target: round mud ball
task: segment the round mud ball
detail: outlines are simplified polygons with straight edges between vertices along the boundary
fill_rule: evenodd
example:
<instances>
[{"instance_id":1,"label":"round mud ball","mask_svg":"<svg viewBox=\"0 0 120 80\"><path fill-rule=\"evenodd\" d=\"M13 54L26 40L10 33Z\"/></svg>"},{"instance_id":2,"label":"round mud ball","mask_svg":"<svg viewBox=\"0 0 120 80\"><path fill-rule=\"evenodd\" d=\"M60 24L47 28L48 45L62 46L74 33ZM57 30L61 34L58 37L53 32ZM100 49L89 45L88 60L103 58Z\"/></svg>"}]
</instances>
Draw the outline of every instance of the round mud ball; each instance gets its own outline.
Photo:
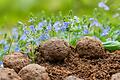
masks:
<instances>
[{"instance_id":1,"label":"round mud ball","mask_svg":"<svg viewBox=\"0 0 120 80\"><path fill-rule=\"evenodd\" d=\"M30 64L21 69L19 73L17 74L24 80L50 80L50 79L47 72L46 73L46 68L41 66L37 64Z\"/></svg>"},{"instance_id":2,"label":"round mud ball","mask_svg":"<svg viewBox=\"0 0 120 80\"><path fill-rule=\"evenodd\" d=\"M104 48L100 40L98 40L92 37L86 36L82 38L78 41L75 49L78 54L79 52L80 57L84 57L93 59L94 58L95 59L96 57L96 59L101 57L102 59L103 57L103 56L105 53Z\"/></svg>"},{"instance_id":3,"label":"round mud ball","mask_svg":"<svg viewBox=\"0 0 120 80\"><path fill-rule=\"evenodd\" d=\"M3 61L4 67L7 67L13 69L18 73L23 67L31 63L31 61L28 57L27 55L17 52L15 52L8 55L6 55L3 57Z\"/></svg>"},{"instance_id":4,"label":"round mud ball","mask_svg":"<svg viewBox=\"0 0 120 80\"><path fill-rule=\"evenodd\" d=\"M22 80L18 75L13 69L5 68L0 68L0 80Z\"/></svg>"},{"instance_id":5,"label":"round mud ball","mask_svg":"<svg viewBox=\"0 0 120 80\"><path fill-rule=\"evenodd\" d=\"M117 74L113 74L111 78L111 80L120 80L120 73L115 73Z\"/></svg>"},{"instance_id":6,"label":"round mud ball","mask_svg":"<svg viewBox=\"0 0 120 80\"><path fill-rule=\"evenodd\" d=\"M65 80L83 80L85 79L81 79L77 77L73 76L69 76L64 79Z\"/></svg>"},{"instance_id":7,"label":"round mud ball","mask_svg":"<svg viewBox=\"0 0 120 80\"><path fill-rule=\"evenodd\" d=\"M45 60L50 61L60 61L64 60L67 55L72 51L70 48L69 44L65 41L61 39L51 39L49 40L43 43L45 44L41 45L38 49L40 49L37 51L39 51L36 55L36 60L37 58L36 62L37 60L38 62L41 57L42 56Z\"/></svg>"}]
</instances>

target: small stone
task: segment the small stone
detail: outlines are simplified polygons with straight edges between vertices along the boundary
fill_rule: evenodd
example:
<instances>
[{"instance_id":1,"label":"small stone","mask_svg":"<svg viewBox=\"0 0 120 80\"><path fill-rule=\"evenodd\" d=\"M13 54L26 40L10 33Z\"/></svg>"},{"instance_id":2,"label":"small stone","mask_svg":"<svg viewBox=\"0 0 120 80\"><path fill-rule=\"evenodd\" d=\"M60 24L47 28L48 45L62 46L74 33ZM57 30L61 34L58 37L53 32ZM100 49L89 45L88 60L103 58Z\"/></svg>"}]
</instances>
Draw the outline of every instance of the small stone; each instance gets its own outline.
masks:
<instances>
[{"instance_id":1,"label":"small stone","mask_svg":"<svg viewBox=\"0 0 120 80\"><path fill-rule=\"evenodd\" d=\"M69 76L64 79L65 80L83 80L85 79L81 79L77 77L73 76Z\"/></svg>"},{"instance_id":2,"label":"small stone","mask_svg":"<svg viewBox=\"0 0 120 80\"><path fill-rule=\"evenodd\" d=\"M111 80L120 80L120 73L115 73L117 74L113 74L111 78Z\"/></svg>"},{"instance_id":3,"label":"small stone","mask_svg":"<svg viewBox=\"0 0 120 80\"><path fill-rule=\"evenodd\" d=\"M3 58L3 63L5 68L6 67L13 69L18 73L23 67L31 63L31 60L28 58L29 57L23 54L18 52L14 52L14 53L7 55L6 54Z\"/></svg>"},{"instance_id":4,"label":"small stone","mask_svg":"<svg viewBox=\"0 0 120 80\"><path fill-rule=\"evenodd\" d=\"M0 71L0 80L22 80L18 75L13 69L5 68L1 68Z\"/></svg>"},{"instance_id":5,"label":"small stone","mask_svg":"<svg viewBox=\"0 0 120 80\"><path fill-rule=\"evenodd\" d=\"M50 79L47 72L46 73L46 68L41 66L37 64L30 64L21 69L19 73L17 74L24 80L50 80Z\"/></svg>"}]
</instances>

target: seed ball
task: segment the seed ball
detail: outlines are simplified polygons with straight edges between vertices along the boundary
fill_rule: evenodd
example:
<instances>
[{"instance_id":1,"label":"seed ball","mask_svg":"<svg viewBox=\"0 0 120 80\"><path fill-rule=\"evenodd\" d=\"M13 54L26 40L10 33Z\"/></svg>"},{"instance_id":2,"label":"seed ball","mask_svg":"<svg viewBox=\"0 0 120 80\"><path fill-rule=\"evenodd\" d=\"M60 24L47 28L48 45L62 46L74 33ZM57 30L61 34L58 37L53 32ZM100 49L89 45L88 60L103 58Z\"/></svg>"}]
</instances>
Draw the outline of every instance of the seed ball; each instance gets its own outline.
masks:
<instances>
[{"instance_id":1,"label":"seed ball","mask_svg":"<svg viewBox=\"0 0 120 80\"><path fill-rule=\"evenodd\" d=\"M18 75L13 69L5 68L1 68L0 71L0 80L22 80Z\"/></svg>"},{"instance_id":2,"label":"seed ball","mask_svg":"<svg viewBox=\"0 0 120 80\"><path fill-rule=\"evenodd\" d=\"M47 72L46 73L46 68L41 66L37 64L30 64L21 69L19 73L17 74L24 80L50 80L50 79Z\"/></svg>"},{"instance_id":3,"label":"seed ball","mask_svg":"<svg viewBox=\"0 0 120 80\"><path fill-rule=\"evenodd\" d=\"M39 49L39 53L36 54L36 56L38 58L36 58L38 62L41 57L42 54L42 56L45 60L52 61L60 61L64 60L67 55L71 52L71 50L67 42L63 40L59 39L51 39L49 40L42 45L37 49Z\"/></svg>"},{"instance_id":4,"label":"seed ball","mask_svg":"<svg viewBox=\"0 0 120 80\"><path fill-rule=\"evenodd\" d=\"M112 75L111 80L120 80L120 73L116 73Z\"/></svg>"},{"instance_id":5,"label":"seed ball","mask_svg":"<svg viewBox=\"0 0 120 80\"><path fill-rule=\"evenodd\" d=\"M83 80L85 79L81 79L75 76L69 76L64 79L65 80Z\"/></svg>"},{"instance_id":6,"label":"seed ball","mask_svg":"<svg viewBox=\"0 0 120 80\"><path fill-rule=\"evenodd\" d=\"M77 43L76 48L77 49L75 49L77 53L79 53L80 56L90 58L96 58L103 57L104 53L105 54L103 45L102 45L101 41L98 40L91 37L86 36L86 37L81 38Z\"/></svg>"},{"instance_id":7,"label":"seed ball","mask_svg":"<svg viewBox=\"0 0 120 80\"><path fill-rule=\"evenodd\" d=\"M30 64L31 60L28 58L29 57L23 54L18 52L14 52L14 53L7 55L6 54L3 58L3 62L4 66L15 70L17 73L25 66L29 64Z\"/></svg>"}]
</instances>

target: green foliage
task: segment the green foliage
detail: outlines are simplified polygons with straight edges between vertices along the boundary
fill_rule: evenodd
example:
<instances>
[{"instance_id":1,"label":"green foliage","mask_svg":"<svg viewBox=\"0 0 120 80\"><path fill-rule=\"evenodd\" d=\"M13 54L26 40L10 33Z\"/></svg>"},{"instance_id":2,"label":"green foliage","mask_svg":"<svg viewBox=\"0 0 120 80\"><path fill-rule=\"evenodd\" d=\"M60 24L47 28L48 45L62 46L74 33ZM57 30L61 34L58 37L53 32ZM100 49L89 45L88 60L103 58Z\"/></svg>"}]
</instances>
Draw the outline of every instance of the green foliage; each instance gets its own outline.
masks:
<instances>
[{"instance_id":1,"label":"green foliage","mask_svg":"<svg viewBox=\"0 0 120 80\"><path fill-rule=\"evenodd\" d=\"M71 10L73 11L73 15L79 16L80 17L84 15L87 15L92 16L93 10L98 7L98 3L102 1L104 1L110 8L110 10L105 12L105 11L103 12L107 14L103 16L108 16L112 22L116 24L120 19L119 12L120 14L119 6L120 8L119 1L120 0L92 0L94 1L86 0L11 0L13 1L7 0L0 0L0 24L1 30L4 26L6 28L10 27L8 28L15 26L15 23L17 23L19 19L20 20L24 21L26 23L29 18L30 17L28 17L31 13L37 16L38 17L45 15L51 16L49 15L54 15L58 14L59 11L61 11L63 15L66 15L70 9ZM100 11L105 10L101 8ZM113 15L117 17L113 18ZM99 12L98 15L100 14ZM100 20L102 20L101 18ZM43 14L44 13L46 14Z\"/></svg>"}]
</instances>

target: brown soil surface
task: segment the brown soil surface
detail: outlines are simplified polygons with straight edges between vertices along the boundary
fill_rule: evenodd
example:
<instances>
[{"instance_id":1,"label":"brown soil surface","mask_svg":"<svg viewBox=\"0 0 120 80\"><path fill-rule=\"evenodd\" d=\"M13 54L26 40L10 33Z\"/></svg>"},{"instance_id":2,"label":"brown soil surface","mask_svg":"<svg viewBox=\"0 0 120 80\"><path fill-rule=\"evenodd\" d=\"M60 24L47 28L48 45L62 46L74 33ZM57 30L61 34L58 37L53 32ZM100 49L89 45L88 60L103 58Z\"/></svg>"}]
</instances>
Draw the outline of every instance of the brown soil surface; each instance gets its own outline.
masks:
<instances>
[{"instance_id":1,"label":"brown soil surface","mask_svg":"<svg viewBox=\"0 0 120 80\"><path fill-rule=\"evenodd\" d=\"M116 50L116 51L112 53L116 54L119 54L120 56L120 50Z\"/></svg>"},{"instance_id":2,"label":"brown soil surface","mask_svg":"<svg viewBox=\"0 0 120 80\"><path fill-rule=\"evenodd\" d=\"M79 79L90 80L110 80L112 75L116 73L120 72L120 55L108 54L106 52L107 57L95 59L79 56L79 55L80 54L72 52L74 53L70 53L68 57L62 62L52 62L52 63L45 61L43 57L41 57L39 61L36 61L36 63L41 64L39 65L47 67L47 72L48 72L51 79L52 80L64 80L65 78L66 77L71 75L81 78Z\"/></svg>"}]
</instances>

